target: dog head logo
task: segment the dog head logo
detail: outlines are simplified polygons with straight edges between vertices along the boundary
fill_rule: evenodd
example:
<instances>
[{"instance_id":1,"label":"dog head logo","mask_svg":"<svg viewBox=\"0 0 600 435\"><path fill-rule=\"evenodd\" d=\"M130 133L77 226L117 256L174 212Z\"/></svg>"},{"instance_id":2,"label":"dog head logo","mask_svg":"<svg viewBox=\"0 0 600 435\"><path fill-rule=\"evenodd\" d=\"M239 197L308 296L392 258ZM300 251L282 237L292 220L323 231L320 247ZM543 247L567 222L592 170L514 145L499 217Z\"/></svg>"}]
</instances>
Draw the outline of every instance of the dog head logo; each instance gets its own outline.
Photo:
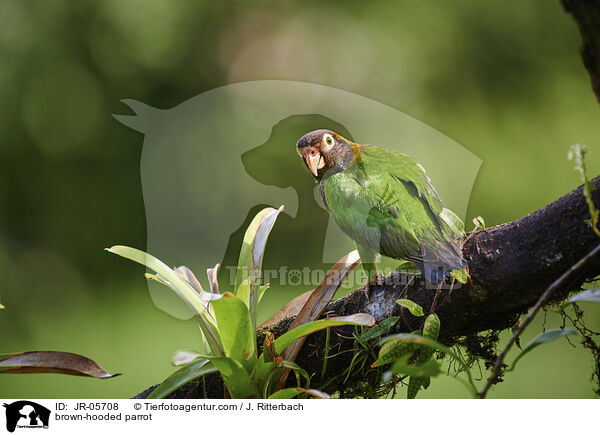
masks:
<instances>
[{"instance_id":1,"label":"dog head logo","mask_svg":"<svg viewBox=\"0 0 600 435\"><path fill-rule=\"evenodd\" d=\"M9 432L14 432L17 427L22 428L47 428L49 424L49 420L51 411L43 406L31 401L22 400L8 404L4 404L6 417L6 427Z\"/></svg>"}]
</instances>

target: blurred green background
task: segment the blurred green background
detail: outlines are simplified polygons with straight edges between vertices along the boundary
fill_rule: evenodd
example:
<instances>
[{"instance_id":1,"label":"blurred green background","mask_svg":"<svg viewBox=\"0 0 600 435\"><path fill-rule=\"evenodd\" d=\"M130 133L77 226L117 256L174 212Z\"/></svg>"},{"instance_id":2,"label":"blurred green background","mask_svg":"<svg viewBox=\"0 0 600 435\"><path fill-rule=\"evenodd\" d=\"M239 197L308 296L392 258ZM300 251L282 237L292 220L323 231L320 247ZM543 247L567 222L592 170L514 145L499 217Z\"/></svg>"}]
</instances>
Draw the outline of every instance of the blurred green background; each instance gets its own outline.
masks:
<instances>
[{"instance_id":1,"label":"blurred green background","mask_svg":"<svg viewBox=\"0 0 600 435\"><path fill-rule=\"evenodd\" d=\"M8 308L0 312L0 353L48 349L76 352L93 358L110 371L124 375L107 381L54 375L3 375L0 379L1 397L130 397L170 374L169 356L177 349L194 348L200 337L195 323L172 318L151 304L142 268L105 253L102 248L119 243L145 249L146 229L139 170L143 136L117 122L110 113L129 113L118 100L129 97L159 108L170 108L200 93L228 83L264 79L300 80L340 88L377 100L405 112L446 134L484 160L468 208L467 222L479 214L492 226L534 211L577 186L578 178L566 156L569 146L577 141L591 146L588 161L589 175L600 174L600 109L579 56L580 37L574 23L557 1L417 2L402 1L286 2L111 0L81 2L1 0L0 11L0 301ZM593 397L590 381L593 359L574 339L575 348L564 340L539 348L523 360L519 369L492 391L491 397ZM467 397L466 391L455 380L439 377L421 397ZM264 319L305 287L269 293L262 307ZM588 326L600 328L599 308L585 306ZM524 343L541 330L542 315L525 333ZM560 326L558 315L548 314L546 328Z\"/></svg>"}]
</instances>

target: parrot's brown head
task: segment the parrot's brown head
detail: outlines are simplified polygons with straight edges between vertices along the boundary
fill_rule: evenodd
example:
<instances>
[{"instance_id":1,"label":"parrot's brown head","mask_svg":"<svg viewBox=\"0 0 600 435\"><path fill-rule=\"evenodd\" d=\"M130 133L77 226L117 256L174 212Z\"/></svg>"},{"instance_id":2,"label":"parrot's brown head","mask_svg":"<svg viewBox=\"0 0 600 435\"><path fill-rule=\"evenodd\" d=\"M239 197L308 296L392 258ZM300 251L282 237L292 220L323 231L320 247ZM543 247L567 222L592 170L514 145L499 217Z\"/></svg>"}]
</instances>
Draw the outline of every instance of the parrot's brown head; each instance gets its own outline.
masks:
<instances>
[{"instance_id":1,"label":"parrot's brown head","mask_svg":"<svg viewBox=\"0 0 600 435\"><path fill-rule=\"evenodd\" d=\"M304 161L307 167L316 178L321 178L328 171L332 169L344 170L353 159L353 145L356 145L331 130L319 129L308 133L301 137L296 144L297 152Z\"/></svg>"}]
</instances>

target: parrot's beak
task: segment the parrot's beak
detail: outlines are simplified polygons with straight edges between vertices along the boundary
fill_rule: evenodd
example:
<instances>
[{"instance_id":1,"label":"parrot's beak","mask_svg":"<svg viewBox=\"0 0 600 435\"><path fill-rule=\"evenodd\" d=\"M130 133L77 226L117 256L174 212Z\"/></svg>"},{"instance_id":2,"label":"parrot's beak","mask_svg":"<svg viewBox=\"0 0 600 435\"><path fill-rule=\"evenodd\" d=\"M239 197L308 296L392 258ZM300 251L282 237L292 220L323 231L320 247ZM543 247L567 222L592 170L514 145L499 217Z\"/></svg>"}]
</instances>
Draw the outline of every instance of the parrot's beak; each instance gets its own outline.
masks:
<instances>
[{"instance_id":1,"label":"parrot's beak","mask_svg":"<svg viewBox=\"0 0 600 435\"><path fill-rule=\"evenodd\" d=\"M325 166L325 162L323 157L320 152L313 150L307 154L305 158L306 163L311 172L316 176L318 176L318 170L323 168Z\"/></svg>"}]
</instances>

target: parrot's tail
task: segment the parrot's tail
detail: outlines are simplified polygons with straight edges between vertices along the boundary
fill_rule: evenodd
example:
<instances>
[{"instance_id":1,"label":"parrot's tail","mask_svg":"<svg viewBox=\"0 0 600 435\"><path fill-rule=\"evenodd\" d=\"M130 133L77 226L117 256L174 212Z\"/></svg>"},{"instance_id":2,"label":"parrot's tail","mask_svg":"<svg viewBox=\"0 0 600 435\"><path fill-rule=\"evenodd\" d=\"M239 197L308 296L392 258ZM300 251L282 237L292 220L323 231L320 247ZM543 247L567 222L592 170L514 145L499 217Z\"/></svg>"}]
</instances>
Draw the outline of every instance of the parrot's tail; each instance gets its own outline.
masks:
<instances>
[{"instance_id":1,"label":"parrot's tail","mask_svg":"<svg viewBox=\"0 0 600 435\"><path fill-rule=\"evenodd\" d=\"M435 285L440 283L453 276L453 271L460 270L466 267L466 261L455 250L437 250L425 249L421 248L423 256L416 261L412 261L421 272L425 279Z\"/></svg>"},{"instance_id":2,"label":"parrot's tail","mask_svg":"<svg viewBox=\"0 0 600 435\"><path fill-rule=\"evenodd\" d=\"M448 269L447 267L441 266L437 268L433 268L431 264L426 264L422 263L420 264L415 264L427 281L435 285L437 285L444 281L448 278L452 277L453 270L461 269L459 268Z\"/></svg>"}]
</instances>

